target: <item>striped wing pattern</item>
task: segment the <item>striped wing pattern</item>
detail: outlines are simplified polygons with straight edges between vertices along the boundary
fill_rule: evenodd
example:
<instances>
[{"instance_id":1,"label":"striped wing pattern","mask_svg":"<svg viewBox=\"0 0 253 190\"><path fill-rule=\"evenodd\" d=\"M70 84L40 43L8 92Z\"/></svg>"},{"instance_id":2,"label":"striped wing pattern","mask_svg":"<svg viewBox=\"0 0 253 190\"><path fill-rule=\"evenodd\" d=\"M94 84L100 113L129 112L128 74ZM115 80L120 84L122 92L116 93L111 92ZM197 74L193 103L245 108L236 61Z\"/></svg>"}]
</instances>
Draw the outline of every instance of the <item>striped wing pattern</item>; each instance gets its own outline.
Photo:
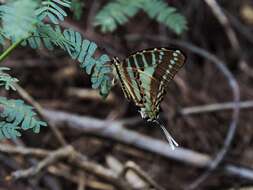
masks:
<instances>
[{"instance_id":1,"label":"striped wing pattern","mask_svg":"<svg viewBox=\"0 0 253 190\"><path fill-rule=\"evenodd\" d=\"M160 104L166 92L167 87L168 83L172 80L180 68L184 65L185 61L185 56L178 50L172 50L164 48L157 48L153 49L149 49L137 52L131 55L122 62L118 58L114 58L113 62L114 62L115 69L125 96L128 100L133 101L137 106L141 108L141 113L143 117L151 121L156 120L160 109Z\"/></svg>"}]
</instances>

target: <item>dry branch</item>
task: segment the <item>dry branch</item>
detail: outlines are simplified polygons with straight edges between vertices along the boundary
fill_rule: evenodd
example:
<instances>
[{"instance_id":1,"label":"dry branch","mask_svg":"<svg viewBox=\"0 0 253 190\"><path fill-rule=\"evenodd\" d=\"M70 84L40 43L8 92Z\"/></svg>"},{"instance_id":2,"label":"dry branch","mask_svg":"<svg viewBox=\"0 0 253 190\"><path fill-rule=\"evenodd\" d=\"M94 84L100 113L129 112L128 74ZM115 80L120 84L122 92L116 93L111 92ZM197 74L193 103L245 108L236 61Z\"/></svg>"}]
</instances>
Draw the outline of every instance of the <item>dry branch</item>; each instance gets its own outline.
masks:
<instances>
[{"instance_id":1,"label":"dry branch","mask_svg":"<svg viewBox=\"0 0 253 190\"><path fill-rule=\"evenodd\" d=\"M129 171L129 170L134 172L146 182L148 182L146 183L150 185L149 186L157 190L166 190L158 184L144 171L137 165L133 162L132 161L128 161L125 166L121 174L122 176L126 176L128 171Z\"/></svg>"},{"instance_id":2,"label":"dry branch","mask_svg":"<svg viewBox=\"0 0 253 190\"><path fill-rule=\"evenodd\" d=\"M49 110L45 110L45 114L51 121L56 123L58 127L66 125L70 128L78 130L85 133L109 139L147 151L153 153L157 154L166 158L174 160L188 164L195 167L202 168L208 168L212 160L210 156L187 149L180 147L173 151L169 148L167 142L159 140L154 139L150 137L142 135L138 133L124 128L121 122L114 121L108 122L102 120L89 117L83 117L63 112ZM238 177L253 181L253 170L248 168L238 166L226 163L225 162L221 169L225 171L227 174Z\"/></svg>"},{"instance_id":3,"label":"dry branch","mask_svg":"<svg viewBox=\"0 0 253 190\"><path fill-rule=\"evenodd\" d=\"M29 168L29 169L24 170L20 170L16 171L11 174L11 179L29 178L31 176L38 174L41 170L55 162L59 160L60 159L68 157L72 155L73 149L71 146L67 146L67 147L62 148L52 152L48 154L46 158L41 161L34 166ZM33 152L35 153L37 151L31 150L30 153ZM40 150L39 152L41 152Z\"/></svg>"},{"instance_id":4,"label":"dry branch","mask_svg":"<svg viewBox=\"0 0 253 190\"><path fill-rule=\"evenodd\" d=\"M167 42L181 47L187 49L192 52L208 60L216 66L218 70L222 73L227 80L232 92L233 96L234 107L232 115L232 119L229 125L229 129L228 131L222 147L216 155L214 159L212 161L209 166L209 169L202 175L198 178L196 182L193 182L192 186L190 186L190 190L195 188L207 178L220 164L224 159L230 147L236 131L238 125L240 108L239 105L240 99L240 95L239 86L234 76L233 75L226 66L224 62L214 55L205 50L190 43L184 42L178 40L170 39L169 38L160 36L161 37L153 36L149 35L145 36L142 35L142 38L146 38L153 41L167 41ZM131 35L127 37L132 40L138 40L138 35Z\"/></svg>"},{"instance_id":5,"label":"dry branch","mask_svg":"<svg viewBox=\"0 0 253 190\"><path fill-rule=\"evenodd\" d=\"M44 157L48 155L49 153L50 152L42 149L30 148L29 149L24 147L19 146L15 146L15 147L11 145L3 144L4 143L0 144L0 152L4 153L13 154L20 154L25 156L29 156L31 155L37 157Z\"/></svg>"},{"instance_id":6,"label":"dry branch","mask_svg":"<svg viewBox=\"0 0 253 190\"><path fill-rule=\"evenodd\" d=\"M224 103L219 103L211 104L196 106L189 107L183 108L178 111L180 115L184 115L183 116L187 115L198 114L214 112L219 111L231 110L235 108L235 106L236 106L234 102L226 102ZM238 103L238 105L240 108L241 109L246 109L253 108L253 101L251 100L247 101L242 101Z\"/></svg>"},{"instance_id":7,"label":"dry branch","mask_svg":"<svg viewBox=\"0 0 253 190\"><path fill-rule=\"evenodd\" d=\"M94 162L88 161L87 158L78 152L71 146L67 146L54 151L48 151L41 149L28 148L22 147L18 147L7 145L0 145L0 152L8 154L31 155L37 157L45 157L43 160L37 163L33 166L27 169L23 170L19 170L14 172L6 178L9 180L13 179L28 178L32 176L36 175L44 169L48 167L55 162L64 159L70 164L92 174L112 184L116 187L123 190L132 190L133 188L120 176L116 174L112 171Z\"/></svg>"},{"instance_id":8,"label":"dry branch","mask_svg":"<svg viewBox=\"0 0 253 190\"><path fill-rule=\"evenodd\" d=\"M35 100L28 92L19 85L17 84L15 84L15 89L16 87L17 91L21 97L34 107L40 116L41 117L44 119L45 118L43 114L43 109L41 105L37 102ZM47 122L49 126L56 138L62 146L68 145L62 134L61 131L54 126L53 127L53 123L49 123L51 122L49 121Z\"/></svg>"},{"instance_id":9,"label":"dry branch","mask_svg":"<svg viewBox=\"0 0 253 190\"><path fill-rule=\"evenodd\" d=\"M206 3L211 9L217 19L223 27L228 37L229 41L231 44L236 53L239 53L240 49L240 45L236 35L230 24L230 23L227 17L224 13L219 5L216 1L217 0L204 0Z\"/></svg>"}]
</instances>

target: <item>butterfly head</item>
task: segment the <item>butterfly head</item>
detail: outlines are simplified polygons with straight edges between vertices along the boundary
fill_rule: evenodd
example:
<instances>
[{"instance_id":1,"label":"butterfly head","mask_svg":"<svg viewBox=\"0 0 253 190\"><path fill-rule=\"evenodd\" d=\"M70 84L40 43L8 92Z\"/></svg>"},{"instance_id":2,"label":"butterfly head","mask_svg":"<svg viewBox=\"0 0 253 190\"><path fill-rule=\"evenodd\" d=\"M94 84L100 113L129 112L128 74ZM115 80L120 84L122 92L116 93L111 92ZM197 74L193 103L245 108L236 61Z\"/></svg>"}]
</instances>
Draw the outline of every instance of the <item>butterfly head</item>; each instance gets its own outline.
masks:
<instances>
[{"instance_id":1,"label":"butterfly head","mask_svg":"<svg viewBox=\"0 0 253 190\"><path fill-rule=\"evenodd\" d=\"M159 117L160 116L156 113L152 111L149 111L144 108L140 108L142 109L139 111L141 115L142 118L147 120L149 122L153 122L157 121L157 120Z\"/></svg>"}]
</instances>

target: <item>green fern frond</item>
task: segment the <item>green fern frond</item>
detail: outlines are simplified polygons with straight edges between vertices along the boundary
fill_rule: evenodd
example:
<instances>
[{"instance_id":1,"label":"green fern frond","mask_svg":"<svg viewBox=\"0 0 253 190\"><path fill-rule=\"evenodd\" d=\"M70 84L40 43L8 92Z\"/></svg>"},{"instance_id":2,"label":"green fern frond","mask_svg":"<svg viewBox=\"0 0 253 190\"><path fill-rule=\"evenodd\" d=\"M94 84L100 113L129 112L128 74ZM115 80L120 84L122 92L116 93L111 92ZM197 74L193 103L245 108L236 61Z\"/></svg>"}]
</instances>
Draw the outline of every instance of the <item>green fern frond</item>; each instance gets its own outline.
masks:
<instances>
[{"instance_id":1,"label":"green fern frond","mask_svg":"<svg viewBox=\"0 0 253 190\"><path fill-rule=\"evenodd\" d=\"M186 20L184 16L177 12L177 10L173 7L168 6L163 0L115 0L109 3L104 7L100 11L95 18L94 25L96 26L100 26L102 32L111 32L115 30L118 26L126 23L129 19L137 14L140 9L147 13L150 18L154 19L159 22L164 24L170 29L176 33L180 34L187 29L187 24Z\"/></svg>"},{"instance_id":2,"label":"green fern frond","mask_svg":"<svg viewBox=\"0 0 253 190\"><path fill-rule=\"evenodd\" d=\"M12 138L16 136L20 136L19 130L25 130L32 129L34 133L39 133L41 127L47 126L47 124L46 123L42 121L37 119L37 114L33 111L33 107L23 104L25 103L21 100L17 100L11 99L9 100L4 97L0 97L0 104L3 109L0 115L3 121L0 124L0 138L2 137L8 138Z\"/></svg>"},{"instance_id":3,"label":"green fern frond","mask_svg":"<svg viewBox=\"0 0 253 190\"><path fill-rule=\"evenodd\" d=\"M91 73L91 76L92 88L96 88L94 89L100 88L100 93L103 97L107 96L111 88L111 80L109 76L112 71L110 65L107 63L111 60L110 59L107 55L104 54L97 58L94 58L95 51L97 50L97 46L94 42L90 42L90 41L86 39L82 39L82 36L77 32L71 29L68 29L64 30L64 35L66 39L72 43L75 47L74 51L69 51L70 55L74 60L78 60L80 63L81 68L85 69L86 73L90 75Z\"/></svg>"},{"instance_id":4,"label":"green fern frond","mask_svg":"<svg viewBox=\"0 0 253 190\"><path fill-rule=\"evenodd\" d=\"M27 32L28 36L23 36L21 45L25 46L27 45L34 49L41 47L41 45L45 46L47 49L52 50L56 47L60 48L67 52L74 60L79 60L81 67L91 76L92 88L100 88L100 94L105 97L107 96L110 90L111 86L111 79L109 76L111 72L111 66L107 64L110 60L107 55L102 55L96 59L94 55L97 48L96 44L87 40L83 39L80 33L74 31L70 29L62 31L59 25L44 24L36 19L38 16L41 20L47 16L55 23L58 23L58 20L62 20L66 15L64 11L59 7L70 7L70 1L66 0L44 0L42 3L43 7L35 11L33 7L31 12L35 12L38 14L31 18L35 18L36 22L32 22L33 30L30 30L31 28ZM11 78L7 78L7 74L1 79L10 83L2 83L7 88L11 88ZM2 6L2 10L0 7L0 16L4 16L7 15L8 6ZM0 32L0 41L4 42L6 32ZM14 42L16 41L16 37L11 34L10 39ZM21 0L18 2L28 2L32 3L32 0ZM13 29L14 33L17 31L14 27ZM126 0L125 0L124 4L127 4ZM6 12L2 11L5 10Z\"/></svg>"},{"instance_id":5,"label":"green fern frond","mask_svg":"<svg viewBox=\"0 0 253 190\"><path fill-rule=\"evenodd\" d=\"M19 131L20 129L21 128L16 125L15 124L2 121L1 123L0 121L0 140L7 138L8 139L14 139L21 136L21 133Z\"/></svg>"},{"instance_id":6,"label":"green fern frond","mask_svg":"<svg viewBox=\"0 0 253 190\"><path fill-rule=\"evenodd\" d=\"M82 38L81 34L71 29L66 29L62 32L59 26L53 27L49 25L40 25L34 35L32 36L22 43L22 45L28 45L33 48L39 48L42 42L44 46L50 50L54 49L55 46L61 48L65 51L70 55L72 59L77 60L80 64L81 68L85 69L87 74L91 75L92 88L100 88L100 93L103 97L107 96L111 88L111 79L109 76L111 72L111 66L107 63L111 60L108 56L104 54L97 58L94 58L94 56L97 46L94 42L90 42L90 41Z\"/></svg>"},{"instance_id":7,"label":"green fern frond","mask_svg":"<svg viewBox=\"0 0 253 190\"><path fill-rule=\"evenodd\" d=\"M35 26L38 21L34 12L37 6L37 5L36 1L26 0L20 0L18 1L14 1L0 6L0 15L2 22L2 28L1 32L8 38L14 40L12 41L16 41L20 39L28 37L32 31L33 31L37 28Z\"/></svg>"},{"instance_id":8,"label":"green fern frond","mask_svg":"<svg viewBox=\"0 0 253 190\"><path fill-rule=\"evenodd\" d=\"M53 47L59 47L68 52L72 51L74 49L74 45L72 45L70 41L65 38L59 26L57 24L55 27L51 27L53 26L46 24L48 25L38 25L36 33L35 31L34 34L21 44L24 45L24 46L28 44L31 48L36 49L40 47L41 43L43 43L43 44L47 49L52 50L55 48Z\"/></svg>"},{"instance_id":9,"label":"green fern frond","mask_svg":"<svg viewBox=\"0 0 253 190\"><path fill-rule=\"evenodd\" d=\"M0 86L4 86L6 90L11 90L9 89L16 90L15 85L18 81L18 79L10 76L9 74L4 71L6 71L10 70L9 68L5 67L0 67Z\"/></svg>"},{"instance_id":10,"label":"green fern frond","mask_svg":"<svg viewBox=\"0 0 253 190\"><path fill-rule=\"evenodd\" d=\"M37 9L36 12L37 17L38 15L39 20L44 20L47 16L51 21L51 22L55 24L59 24L59 20L62 21L65 19L63 18L67 16L67 14L62 7L72 8L71 7L71 2L67 0L44 0L43 2L42 0L42 4L41 8Z\"/></svg>"},{"instance_id":11,"label":"green fern frond","mask_svg":"<svg viewBox=\"0 0 253 190\"><path fill-rule=\"evenodd\" d=\"M59 26L53 27L49 25L41 25L38 29L36 33L27 40L23 42L23 45L27 45L27 44L33 48L36 48L40 47L41 43L47 48L51 50L55 47L60 47L70 55L72 59L77 60L80 64L81 68L85 70L87 74L91 75L92 88L100 88L100 93L104 98L109 94L111 87L111 79L109 76L111 73L111 66L107 63L111 60L106 54L102 55L96 58L94 56L96 49L97 51L97 46L94 42L90 42L89 40L82 38L81 34L71 29L66 29L62 32Z\"/></svg>"},{"instance_id":12,"label":"green fern frond","mask_svg":"<svg viewBox=\"0 0 253 190\"><path fill-rule=\"evenodd\" d=\"M126 23L129 19L130 18L136 15L140 8L143 0L117 0L107 4L105 7L103 7L101 11L96 15L94 23L95 26L100 26L102 32L111 32L115 30L118 26L118 25L122 25Z\"/></svg>"},{"instance_id":13,"label":"green fern frond","mask_svg":"<svg viewBox=\"0 0 253 190\"><path fill-rule=\"evenodd\" d=\"M159 22L164 24L173 31L178 34L181 34L183 31L187 29L187 24L186 20L184 16L177 12L176 8L168 6L166 3L160 0L146 0L144 4L143 2L143 9L150 17L151 18L156 20Z\"/></svg>"},{"instance_id":14,"label":"green fern frond","mask_svg":"<svg viewBox=\"0 0 253 190\"><path fill-rule=\"evenodd\" d=\"M69 40L65 38L65 37L63 34L59 25L55 26L54 28L50 25L42 25L38 28L38 32L41 37L42 37L44 44L47 48L51 48L55 46L58 47L62 48L62 49L70 54L75 48L75 44Z\"/></svg>"}]
</instances>

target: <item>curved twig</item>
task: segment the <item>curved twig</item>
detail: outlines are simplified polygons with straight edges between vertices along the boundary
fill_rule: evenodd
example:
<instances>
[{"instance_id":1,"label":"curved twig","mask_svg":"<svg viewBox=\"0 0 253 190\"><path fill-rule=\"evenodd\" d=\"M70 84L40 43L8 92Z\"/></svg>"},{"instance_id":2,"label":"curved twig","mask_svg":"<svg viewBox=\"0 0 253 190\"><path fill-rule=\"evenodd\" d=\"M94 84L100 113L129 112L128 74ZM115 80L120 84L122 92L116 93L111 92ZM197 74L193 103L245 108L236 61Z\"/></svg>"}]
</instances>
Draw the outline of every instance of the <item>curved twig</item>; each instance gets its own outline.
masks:
<instances>
[{"instance_id":1,"label":"curved twig","mask_svg":"<svg viewBox=\"0 0 253 190\"><path fill-rule=\"evenodd\" d=\"M194 189L197 187L210 176L210 175L220 164L223 160L227 153L230 147L236 131L238 124L237 126L239 119L239 112L240 108L239 105L240 99L240 95L239 86L236 80L232 74L227 68L225 64L225 63L220 60L215 56L204 50L195 46L186 43L182 43L181 45L198 54L208 59L213 62L216 66L224 75L227 79L233 93L233 100L235 105L232 117L232 120L229 127L229 130L224 141L223 147L220 150L216 156L210 164L210 166L208 170L195 181L190 185L190 189Z\"/></svg>"},{"instance_id":2,"label":"curved twig","mask_svg":"<svg viewBox=\"0 0 253 190\"><path fill-rule=\"evenodd\" d=\"M125 128L124 126L124 122L116 121L104 122L104 120L85 116L77 116L79 115L53 110L44 110L46 117L56 124L57 127L62 127L66 126L70 128L84 133L87 135L93 135L104 138L124 144L165 157L165 158L170 159L199 168L208 168L212 160L210 156L205 154L201 153L181 147L176 148L174 151L169 148L167 142L156 139L143 135L139 133ZM253 169L226 163L220 168L226 173L232 176L241 178L251 182L253 181Z\"/></svg>"},{"instance_id":3,"label":"curved twig","mask_svg":"<svg viewBox=\"0 0 253 190\"><path fill-rule=\"evenodd\" d=\"M230 43L235 52L239 54L241 49L240 46L239 41L229 21L227 17L224 13L219 5L216 1L217 0L204 0L207 5L211 8L211 10L224 29Z\"/></svg>"},{"instance_id":4,"label":"curved twig","mask_svg":"<svg viewBox=\"0 0 253 190\"><path fill-rule=\"evenodd\" d=\"M218 103L203 105L188 107L183 108L178 111L180 115L185 116L190 115L207 113L214 112L225 111L229 110L233 110L235 106L234 102L226 102L222 103ZM239 104L240 109L242 112L242 109L252 109L253 107L253 100L248 100L246 101L240 101Z\"/></svg>"},{"instance_id":5,"label":"curved twig","mask_svg":"<svg viewBox=\"0 0 253 190\"><path fill-rule=\"evenodd\" d=\"M42 149L29 148L21 147L17 147L9 145L0 145L0 152L4 153L13 154L18 154L26 156L31 156L44 158L33 166L27 169L22 170L18 170L14 172L12 172L10 176L7 176L6 180L15 180L23 178L28 178L34 175L36 175L44 169L57 161L65 159L69 165L73 165L96 176L109 182L113 185L119 189L126 190L133 190L130 184L123 179L112 171L94 162L87 160L87 158L78 152L70 145L60 148L54 151L50 151Z\"/></svg>"},{"instance_id":6,"label":"curved twig","mask_svg":"<svg viewBox=\"0 0 253 190\"><path fill-rule=\"evenodd\" d=\"M24 89L19 85L17 84L15 84L15 87L20 96L35 108L38 113L40 117L46 120L45 116L43 114L43 109L39 103L35 101L33 97ZM68 145L63 135L60 130L55 127L54 124L47 120L47 122L49 126L56 138L62 146Z\"/></svg>"},{"instance_id":7,"label":"curved twig","mask_svg":"<svg viewBox=\"0 0 253 190\"><path fill-rule=\"evenodd\" d=\"M167 41L167 42L181 47L187 49L192 52L197 54L202 57L212 62L223 74L226 78L232 91L233 95L234 109L233 108L232 120L230 124L229 125L229 130L227 133L223 146L212 161L211 161L209 165L209 169L205 171L203 175L202 175L194 182L190 185L188 189L193 189L197 187L210 176L210 175L220 164L223 160L227 153L230 147L236 131L238 125L240 108L239 104L240 100L240 95L239 86L236 80L232 74L227 68L225 63L219 59L214 55L201 48L189 43L171 39L169 39L166 37L149 36L151 35L147 36L142 36L142 40L144 38L154 41ZM139 38L138 35L132 35L127 37L135 40Z\"/></svg>"}]
</instances>

